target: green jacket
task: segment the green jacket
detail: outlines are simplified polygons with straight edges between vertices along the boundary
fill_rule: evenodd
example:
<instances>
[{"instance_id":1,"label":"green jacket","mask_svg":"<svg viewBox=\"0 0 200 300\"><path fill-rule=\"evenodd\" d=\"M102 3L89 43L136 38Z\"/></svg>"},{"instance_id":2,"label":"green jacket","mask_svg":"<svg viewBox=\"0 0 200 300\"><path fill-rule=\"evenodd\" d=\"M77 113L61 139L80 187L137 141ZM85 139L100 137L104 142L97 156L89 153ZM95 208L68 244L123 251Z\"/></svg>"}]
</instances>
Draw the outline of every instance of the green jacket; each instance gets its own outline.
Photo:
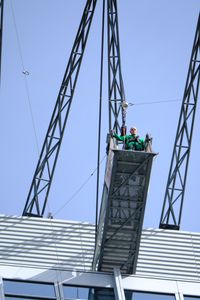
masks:
<instances>
[{"instance_id":1,"label":"green jacket","mask_svg":"<svg viewBox=\"0 0 200 300\"><path fill-rule=\"evenodd\" d=\"M115 133L112 135L119 141L121 141L125 143L125 148L126 150L130 150L143 151L145 148L145 143L144 139L139 138L137 135L131 135L120 136Z\"/></svg>"}]
</instances>

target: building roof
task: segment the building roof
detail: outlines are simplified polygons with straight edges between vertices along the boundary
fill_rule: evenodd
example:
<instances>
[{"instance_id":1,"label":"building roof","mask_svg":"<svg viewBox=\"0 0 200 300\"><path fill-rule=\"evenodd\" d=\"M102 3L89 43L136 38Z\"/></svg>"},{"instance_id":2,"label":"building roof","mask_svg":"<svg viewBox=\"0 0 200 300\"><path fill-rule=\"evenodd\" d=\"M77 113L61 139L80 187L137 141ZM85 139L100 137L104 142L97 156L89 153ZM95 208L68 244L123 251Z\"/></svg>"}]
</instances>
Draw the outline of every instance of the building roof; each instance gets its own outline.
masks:
<instances>
[{"instance_id":1,"label":"building roof","mask_svg":"<svg viewBox=\"0 0 200 300\"><path fill-rule=\"evenodd\" d=\"M8 216L0 216L0 267L5 266L49 269L91 271L95 241L95 226L86 222L65 221L61 220ZM142 276L177 279L196 281L200 281L200 233L196 233L158 229L143 229L142 234L136 271L136 275Z\"/></svg>"}]
</instances>

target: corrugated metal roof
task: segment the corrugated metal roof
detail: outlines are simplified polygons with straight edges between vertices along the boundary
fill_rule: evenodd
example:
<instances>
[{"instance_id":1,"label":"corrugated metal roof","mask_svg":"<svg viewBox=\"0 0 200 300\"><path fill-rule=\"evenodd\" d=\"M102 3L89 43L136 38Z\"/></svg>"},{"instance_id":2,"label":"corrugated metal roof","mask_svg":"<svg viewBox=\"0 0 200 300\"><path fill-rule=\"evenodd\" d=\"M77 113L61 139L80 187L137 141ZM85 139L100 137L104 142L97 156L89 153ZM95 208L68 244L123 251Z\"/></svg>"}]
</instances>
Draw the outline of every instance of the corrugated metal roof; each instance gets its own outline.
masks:
<instances>
[{"instance_id":1,"label":"corrugated metal roof","mask_svg":"<svg viewBox=\"0 0 200 300\"><path fill-rule=\"evenodd\" d=\"M200 280L200 233L194 233L179 231L174 231L158 229L149 229L147 230L143 230L140 246L137 270L136 274L143 275L165 277L176 279L181 279Z\"/></svg>"},{"instance_id":2,"label":"corrugated metal roof","mask_svg":"<svg viewBox=\"0 0 200 300\"><path fill-rule=\"evenodd\" d=\"M24 266L34 268L73 270L91 270L93 257L95 229L94 225L84 222L63 221L59 220L22 217L8 216L0 216L0 265L17 266L15 267ZM136 274L142 276L192 280L195 281L200 281L200 233L195 233L157 229L143 230L142 234L137 267Z\"/></svg>"},{"instance_id":3,"label":"corrugated metal roof","mask_svg":"<svg viewBox=\"0 0 200 300\"><path fill-rule=\"evenodd\" d=\"M10 217L0 216L0 265L20 265L32 267L57 268L75 269L90 270L93 256L94 246L94 226L85 222L77 222L63 221L48 219L21 217Z\"/></svg>"}]
</instances>

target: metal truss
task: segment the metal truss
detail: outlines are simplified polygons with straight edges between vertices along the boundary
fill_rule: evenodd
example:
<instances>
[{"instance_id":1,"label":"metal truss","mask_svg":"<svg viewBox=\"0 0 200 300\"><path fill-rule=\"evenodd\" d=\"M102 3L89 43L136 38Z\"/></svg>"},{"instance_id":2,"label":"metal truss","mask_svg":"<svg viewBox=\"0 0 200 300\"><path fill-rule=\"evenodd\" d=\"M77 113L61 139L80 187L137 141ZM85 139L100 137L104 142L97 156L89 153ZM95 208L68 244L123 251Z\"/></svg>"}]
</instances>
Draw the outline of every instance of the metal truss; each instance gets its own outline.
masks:
<instances>
[{"instance_id":1,"label":"metal truss","mask_svg":"<svg viewBox=\"0 0 200 300\"><path fill-rule=\"evenodd\" d=\"M44 213L50 188L62 140L71 105L80 68L86 44L97 1L98 0L87 0L82 17L74 43L70 56L67 67L61 86L51 120L47 132L32 182L22 216L29 216L42 217Z\"/></svg>"},{"instance_id":2,"label":"metal truss","mask_svg":"<svg viewBox=\"0 0 200 300\"><path fill-rule=\"evenodd\" d=\"M155 154L149 153L145 159L135 169L131 174L120 174L120 184L118 183L110 197L110 206L109 213L107 216L109 222L105 222L105 226L109 224L115 225L120 224L109 236L108 238L103 237L102 247L103 249L118 239L120 235L130 235L133 245L128 244L131 242L126 241L126 246L130 247L128 255L127 260L122 263L119 267L122 271L126 270L127 273L134 274L136 267L136 262L135 257L137 257L139 244L136 248L134 246L136 242L135 239L135 235L138 236L141 234L136 234L133 227L138 227L138 231L142 230L142 225L143 217L141 218L138 216L144 215L145 206L146 202L142 202L147 192L147 191L143 186L144 182L149 181L149 178L145 179L143 175L140 183L140 187L137 191L138 195L138 200L127 197L128 187L128 182L133 178L137 176L139 177L138 173L148 166L149 160L150 162ZM99 258L99 265L103 264L102 263L102 257ZM119 246L121 242L121 251L123 251L122 241L119 241ZM132 228L127 228L132 224ZM107 232L107 229L104 230Z\"/></svg>"},{"instance_id":3,"label":"metal truss","mask_svg":"<svg viewBox=\"0 0 200 300\"><path fill-rule=\"evenodd\" d=\"M121 130L121 126L125 128L126 109L122 107L125 102L125 95L122 74L121 69L120 46L119 38L118 17L117 4L117 0L107 0L107 17L108 39L108 85L109 107L109 130L113 129L117 132ZM119 122L121 118L118 117L122 112L122 126Z\"/></svg>"},{"instance_id":4,"label":"metal truss","mask_svg":"<svg viewBox=\"0 0 200 300\"><path fill-rule=\"evenodd\" d=\"M3 14L4 8L3 10L4 4L4 0L0 0L0 80L1 78L1 67L2 63L1 65L2 59L2 43L3 27Z\"/></svg>"},{"instance_id":5,"label":"metal truss","mask_svg":"<svg viewBox=\"0 0 200 300\"><path fill-rule=\"evenodd\" d=\"M111 272L114 267L118 267L124 273L131 273L135 271L139 246L140 237L141 233L144 214L147 194L149 182L152 163L155 153L137 152L116 150L112 140L111 141L107 162L101 207L99 217L98 233L97 238L93 262L93 270L97 270L105 272Z\"/></svg>"},{"instance_id":6,"label":"metal truss","mask_svg":"<svg viewBox=\"0 0 200 300\"><path fill-rule=\"evenodd\" d=\"M161 216L160 223L160 228L179 230L180 226L183 205L186 182L191 146L194 122L197 103L200 79L200 14L199 17L191 57L182 104L178 126L175 141L169 173Z\"/></svg>"}]
</instances>

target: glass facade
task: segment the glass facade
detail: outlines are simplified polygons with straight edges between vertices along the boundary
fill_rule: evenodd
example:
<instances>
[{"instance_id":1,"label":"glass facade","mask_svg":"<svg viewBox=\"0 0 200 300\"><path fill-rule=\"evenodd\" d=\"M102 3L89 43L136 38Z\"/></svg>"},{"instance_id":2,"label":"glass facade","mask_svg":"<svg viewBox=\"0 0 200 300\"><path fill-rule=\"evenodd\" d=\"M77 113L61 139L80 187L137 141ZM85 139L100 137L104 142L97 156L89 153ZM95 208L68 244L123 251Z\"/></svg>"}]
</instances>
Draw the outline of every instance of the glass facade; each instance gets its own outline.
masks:
<instances>
[{"instance_id":1,"label":"glass facade","mask_svg":"<svg viewBox=\"0 0 200 300\"><path fill-rule=\"evenodd\" d=\"M3 280L3 285L5 297L7 299L52 299L52 300L56 299L54 284L50 284L34 282L23 281L9 280Z\"/></svg>"},{"instance_id":2,"label":"glass facade","mask_svg":"<svg viewBox=\"0 0 200 300\"><path fill-rule=\"evenodd\" d=\"M30 300L60 300L62 295L64 296L64 300L116 300L115 294L113 288L97 287L87 286L67 285L65 284L57 286L57 299L56 296L55 288L53 283L47 283L31 281L23 281L11 279L3 279L3 290L6 300L15 300L19 299ZM128 300L176 300L175 294L166 294L150 292L137 291L129 290L125 290L125 299ZM190 296L184 295L184 300L200 300L200 296Z\"/></svg>"},{"instance_id":3,"label":"glass facade","mask_svg":"<svg viewBox=\"0 0 200 300\"><path fill-rule=\"evenodd\" d=\"M200 297L190 296L184 296L184 300L200 300Z\"/></svg>"},{"instance_id":4,"label":"glass facade","mask_svg":"<svg viewBox=\"0 0 200 300\"><path fill-rule=\"evenodd\" d=\"M152 293L140 292L136 292L128 290L125 290L125 296L126 300L175 300L175 295L169 295L157 293Z\"/></svg>"},{"instance_id":5,"label":"glass facade","mask_svg":"<svg viewBox=\"0 0 200 300\"><path fill-rule=\"evenodd\" d=\"M65 300L78 299L87 300L85 299L92 300L113 300L115 299L114 290L110 288L103 288L91 287L71 286L63 286L64 296Z\"/></svg>"}]
</instances>

